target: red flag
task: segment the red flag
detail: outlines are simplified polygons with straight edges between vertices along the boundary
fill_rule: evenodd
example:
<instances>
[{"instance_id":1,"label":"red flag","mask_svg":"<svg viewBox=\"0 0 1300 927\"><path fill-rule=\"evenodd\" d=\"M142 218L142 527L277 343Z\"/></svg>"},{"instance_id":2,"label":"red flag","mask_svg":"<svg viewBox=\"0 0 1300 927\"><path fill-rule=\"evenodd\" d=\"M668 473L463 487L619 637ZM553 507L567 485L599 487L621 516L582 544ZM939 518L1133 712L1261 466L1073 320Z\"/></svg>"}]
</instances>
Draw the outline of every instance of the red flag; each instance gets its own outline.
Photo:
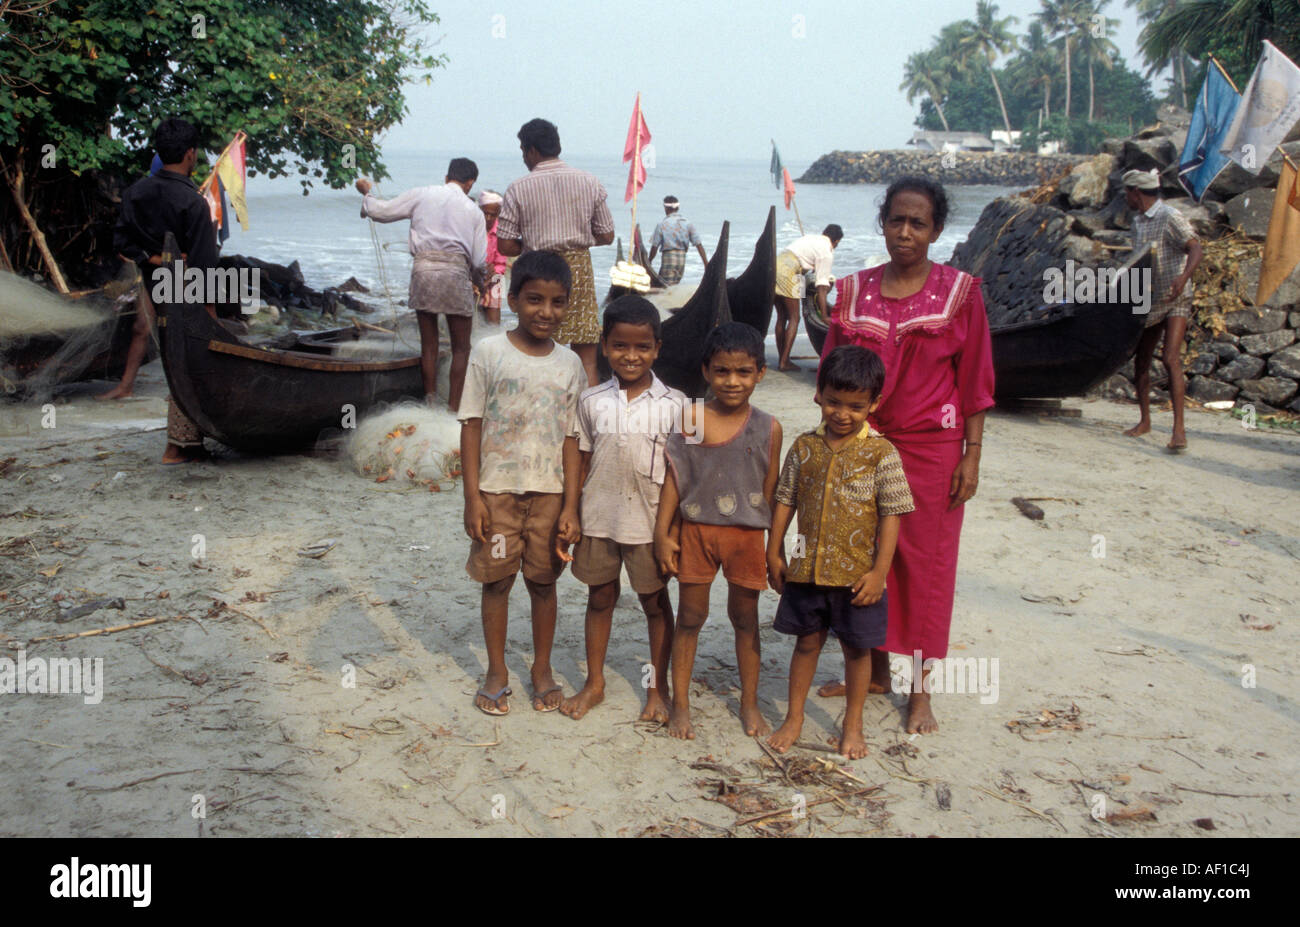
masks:
<instances>
[{"instance_id":1,"label":"red flag","mask_svg":"<svg viewBox=\"0 0 1300 927\"><path fill-rule=\"evenodd\" d=\"M784 186L784 195L785 207L788 211L791 207L792 200L795 195L795 189L793 181L789 173L788 169L783 167L782 170Z\"/></svg>"},{"instance_id":2,"label":"red flag","mask_svg":"<svg viewBox=\"0 0 1300 927\"><path fill-rule=\"evenodd\" d=\"M640 106L640 96L638 92L625 145L623 160L631 163L625 197L625 202L632 200L634 194L644 188L647 175L641 159L642 150L652 139Z\"/></svg>"}]
</instances>

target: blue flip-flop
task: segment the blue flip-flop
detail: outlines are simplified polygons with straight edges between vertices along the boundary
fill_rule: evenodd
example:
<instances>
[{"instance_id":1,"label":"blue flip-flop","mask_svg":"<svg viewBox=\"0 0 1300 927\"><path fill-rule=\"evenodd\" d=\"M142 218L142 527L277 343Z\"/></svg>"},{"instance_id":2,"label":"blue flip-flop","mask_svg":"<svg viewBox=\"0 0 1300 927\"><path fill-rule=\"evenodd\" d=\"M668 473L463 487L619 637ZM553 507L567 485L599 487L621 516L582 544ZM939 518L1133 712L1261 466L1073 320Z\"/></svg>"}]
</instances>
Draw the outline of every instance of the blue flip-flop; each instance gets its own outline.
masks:
<instances>
[{"instance_id":1,"label":"blue flip-flop","mask_svg":"<svg viewBox=\"0 0 1300 927\"><path fill-rule=\"evenodd\" d=\"M544 713L552 712L558 710L560 706L559 702L553 706L546 706L545 697L553 692L563 692L561 685L555 685L545 690L540 692L534 691L531 696L531 700L539 700L542 705L541 709L534 706L534 710Z\"/></svg>"},{"instance_id":2,"label":"blue flip-flop","mask_svg":"<svg viewBox=\"0 0 1300 927\"><path fill-rule=\"evenodd\" d=\"M477 691L474 706L483 713L493 716L502 716L509 713L509 705L503 710L497 708L496 703L503 695L508 696L512 695L512 691L508 685L503 687L494 694L482 687ZM477 701L477 696L481 696L489 700L492 705L491 709L482 707Z\"/></svg>"}]
</instances>

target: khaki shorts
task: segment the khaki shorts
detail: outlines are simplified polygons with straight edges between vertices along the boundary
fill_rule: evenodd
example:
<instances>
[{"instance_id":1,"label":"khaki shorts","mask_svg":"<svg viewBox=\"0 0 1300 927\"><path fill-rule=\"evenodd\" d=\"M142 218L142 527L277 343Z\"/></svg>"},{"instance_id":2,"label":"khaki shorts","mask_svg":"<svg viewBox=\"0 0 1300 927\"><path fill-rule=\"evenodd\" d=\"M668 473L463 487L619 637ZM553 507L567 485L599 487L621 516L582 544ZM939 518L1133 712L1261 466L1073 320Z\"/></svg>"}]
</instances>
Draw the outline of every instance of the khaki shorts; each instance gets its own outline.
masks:
<instances>
[{"instance_id":1,"label":"khaki shorts","mask_svg":"<svg viewBox=\"0 0 1300 927\"><path fill-rule=\"evenodd\" d=\"M516 574L521 568L526 579L543 585L555 583L565 564L556 550L558 535L558 520L562 509L563 495L559 493L528 492L524 493L481 493L488 510L490 524L486 542L472 541L466 568L471 578L480 583L492 583Z\"/></svg>"},{"instance_id":2,"label":"khaki shorts","mask_svg":"<svg viewBox=\"0 0 1300 927\"><path fill-rule=\"evenodd\" d=\"M655 562L653 543L637 544L621 544L609 538L590 537L583 535L575 550L572 572L575 577L590 586L604 585L619 579L621 566L626 566L631 586L637 594L642 595L658 592L666 586Z\"/></svg>"}]
</instances>

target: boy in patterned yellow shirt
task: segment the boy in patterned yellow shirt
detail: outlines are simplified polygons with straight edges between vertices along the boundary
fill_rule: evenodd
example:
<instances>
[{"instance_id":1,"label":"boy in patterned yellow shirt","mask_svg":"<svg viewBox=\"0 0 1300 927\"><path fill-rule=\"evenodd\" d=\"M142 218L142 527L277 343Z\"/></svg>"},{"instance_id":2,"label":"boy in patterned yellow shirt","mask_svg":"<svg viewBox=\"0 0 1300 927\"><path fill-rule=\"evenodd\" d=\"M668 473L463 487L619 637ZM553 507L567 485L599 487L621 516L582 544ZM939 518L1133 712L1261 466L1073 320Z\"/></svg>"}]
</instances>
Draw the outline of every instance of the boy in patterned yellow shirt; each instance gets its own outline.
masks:
<instances>
[{"instance_id":1,"label":"boy in patterned yellow shirt","mask_svg":"<svg viewBox=\"0 0 1300 927\"><path fill-rule=\"evenodd\" d=\"M899 455L891 443L870 429L866 418L876 409L886 372L877 354L859 346L843 345L831 351L818 371L817 400L822 410L822 425L797 437L787 454L777 487L766 556L771 584L782 595L773 629L797 636L790 669L788 712L785 721L767 742L780 753L797 741L803 725L805 701L829 630L840 639L846 666L846 714L838 752L852 760L868 754L862 730L862 713L871 672L871 648L884 645L888 612L884 585L897 544L901 516L915 508ZM787 565L784 550L785 532L797 512L799 533Z\"/></svg>"}]
</instances>

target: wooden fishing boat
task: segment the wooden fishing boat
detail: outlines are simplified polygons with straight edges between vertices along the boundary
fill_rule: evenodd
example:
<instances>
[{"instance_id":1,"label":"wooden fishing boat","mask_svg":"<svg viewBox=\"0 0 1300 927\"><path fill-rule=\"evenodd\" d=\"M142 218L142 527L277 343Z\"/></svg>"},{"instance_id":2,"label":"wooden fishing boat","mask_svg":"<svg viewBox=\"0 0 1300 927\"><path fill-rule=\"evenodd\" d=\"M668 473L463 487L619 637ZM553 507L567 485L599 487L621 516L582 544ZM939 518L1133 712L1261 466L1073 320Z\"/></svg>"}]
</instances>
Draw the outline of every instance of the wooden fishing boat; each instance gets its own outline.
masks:
<instances>
[{"instance_id":1,"label":"wooden fishing boat","mask_svg":"<svg viewBox=\"0 0 1300 927\"><path fill-rule=\"evenodd\" d=\"M111 380L121 378L132 339L136 312L134 302L119 307L102 300L93 298L81 301L97 318L77 327L56 332L38 333L18 339L0 349L0 387L9 394L24 395L43 392L61 384L94 379ZM158 358L157 342L150 338L142 364Z\"/></svg>"},{"instance_id":2,"label":"wooden fishing boat","mask_svg":"<svg viewBox=\"0 0 1300 927\"><path fill-rule=\"evenodd\" d=\"M775 291L776 259L776 207L771 207L762 233L756 243L750 264L742 274L727 281L728 302L733 320L747 323L766 336L771 324Z\"/></svg>"},{"instance_id":3,"label":"wooden fishing boat","mask_svg":"<svg viewBox=\"0 0 1300 927\"><path fill-rule=\"evenodd\" d=\"M1133 355L1145 325L1146 315L1135 313L1135 302L1130 296L1122 301L1113 285L1106 302L1039 305L1017 322L990 327L995 377L995 399L1060 398L1083 395L1114 373ZM829 326L816 310L815 300L804 298L802 309L808 336L820 355ZM1118 269L1118 273L1149 271L1152 263L1149 251L1131 257Z\"/></svg>"},{"instance_id":4,"label":"wooden fishing boat","mask_svg":"<svg viewBox=\"0 0 1300 927\"><path fill-rule=\"evenodd\" d=\"M732 319L727 298L726 276L729 236L729 222L724 222L715 250L708 263L700 283L691 298L662 325L662 347L653 368L664 382L681 390L692 398L702 398L708 386L701 372L701 359L705 339L714 328Z\"/></svg>"},{"instance_id":5,"label":"wooden fishing boat","mask_svg":"<svg viewBox=\"0 0 1300 927\"><path fill-rule=\"evenodd\" d=\"M724 222L717 246L707 265L699 286L683 306L671 310L671 315L662 321L662 342L659 356L654 365L655 373L667 384L681 390L693 398L702 397L707 388L701 370L701 357L704 341L710 331L717 326L731 320L727 296L726 266L728 254L729 222ZM598 358L599 372L603 380L612 374L602 351ZM621 287L611 287L605 303L628 291Z\"/></svg>"},{"instance_id":6,"label":"wooden fishing boat","mask_svg":"<svg viewBox=\"0 0 1300 927\"><path fill-rule=\"evenodd\" d=\"M332 335L335 343L359 337L344 332L321 333L302 349L249 346L208 315L200 306L174 304L157 306L163 364L172 397L204 434L248 454L298 451L313 444L324 432L345 428L375 405L423 396L420 356L407 350L392 359L375 360L335 357L327 353Z\"/></svg>"}]
</instances>

